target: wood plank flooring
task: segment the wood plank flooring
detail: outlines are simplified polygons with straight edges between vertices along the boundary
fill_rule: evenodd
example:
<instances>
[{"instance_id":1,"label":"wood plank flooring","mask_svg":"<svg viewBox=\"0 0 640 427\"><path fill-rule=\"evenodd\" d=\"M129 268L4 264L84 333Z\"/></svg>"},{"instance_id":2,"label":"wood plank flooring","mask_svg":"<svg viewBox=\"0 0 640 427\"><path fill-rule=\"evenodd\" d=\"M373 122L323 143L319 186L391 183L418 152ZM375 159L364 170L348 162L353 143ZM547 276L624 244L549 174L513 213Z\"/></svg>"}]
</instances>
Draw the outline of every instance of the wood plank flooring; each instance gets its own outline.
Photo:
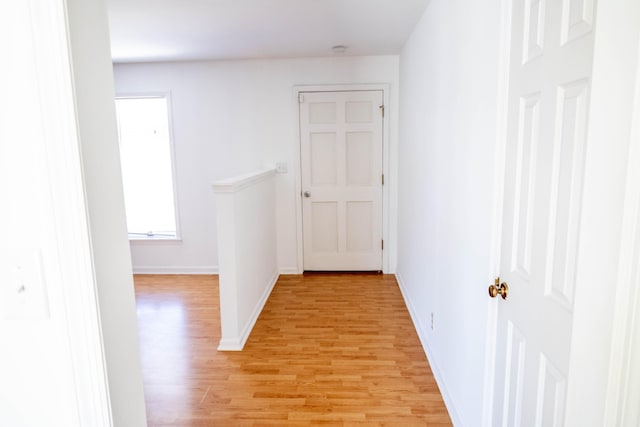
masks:
<instances>
[{"instance_id":1,"label":"wood plank flooring","mask_svg":"<svg viewBox=\"0 0 640 427\"><path fill-rule=\"evenodd\" d=\"M216 351L220 335L218 286L217 276L140 275L135 277L139 336L149 426L290 426L322 425L333 426L450 426L451 422L394 278L390 275L362 274L306 274L302 276L282 276L276 285L242 353Z\"/></svg>"}]
</instances>

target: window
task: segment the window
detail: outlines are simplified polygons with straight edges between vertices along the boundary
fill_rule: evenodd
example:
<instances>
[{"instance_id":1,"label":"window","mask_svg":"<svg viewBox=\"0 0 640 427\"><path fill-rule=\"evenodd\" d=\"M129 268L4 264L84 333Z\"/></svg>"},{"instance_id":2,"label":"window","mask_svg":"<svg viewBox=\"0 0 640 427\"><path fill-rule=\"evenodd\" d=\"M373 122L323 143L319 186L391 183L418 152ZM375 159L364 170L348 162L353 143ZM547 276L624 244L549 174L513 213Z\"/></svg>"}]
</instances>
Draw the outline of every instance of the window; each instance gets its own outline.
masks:
<instances>
[{"instance_id":1,"label":"window","mask_svg":"<svg viewBox=\"0 0 640 427\"><path fill-rule=\"evenodd\" d=\"M129 239L176 239L177 235L174 184L172 169L172 154L168 116L168 101L166 96L150 96L146 97L124 97L116 99L116 106L125 203Z\"/></svg>"}]
</instances>

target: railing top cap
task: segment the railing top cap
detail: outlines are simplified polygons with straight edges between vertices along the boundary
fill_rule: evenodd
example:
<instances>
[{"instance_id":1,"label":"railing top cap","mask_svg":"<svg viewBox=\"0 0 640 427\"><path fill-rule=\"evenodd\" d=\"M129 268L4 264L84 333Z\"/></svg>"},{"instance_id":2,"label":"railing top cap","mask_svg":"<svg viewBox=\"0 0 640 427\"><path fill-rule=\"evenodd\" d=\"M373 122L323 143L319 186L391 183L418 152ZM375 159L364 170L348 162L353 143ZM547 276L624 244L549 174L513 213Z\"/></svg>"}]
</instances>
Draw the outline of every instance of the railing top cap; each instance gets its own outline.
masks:
<instances>
[{"instance_id":1,"label":"railing top cap","mask_svg":"<svg viewBox=\"0 0 640 427\"><path fill-rule=\"evenodd\" d=\"M257 171L217 181L213 185L214 193L232 193L256 184L273 176L276 172L276 168L268 168Z\"/></svg>"}]
</instances>

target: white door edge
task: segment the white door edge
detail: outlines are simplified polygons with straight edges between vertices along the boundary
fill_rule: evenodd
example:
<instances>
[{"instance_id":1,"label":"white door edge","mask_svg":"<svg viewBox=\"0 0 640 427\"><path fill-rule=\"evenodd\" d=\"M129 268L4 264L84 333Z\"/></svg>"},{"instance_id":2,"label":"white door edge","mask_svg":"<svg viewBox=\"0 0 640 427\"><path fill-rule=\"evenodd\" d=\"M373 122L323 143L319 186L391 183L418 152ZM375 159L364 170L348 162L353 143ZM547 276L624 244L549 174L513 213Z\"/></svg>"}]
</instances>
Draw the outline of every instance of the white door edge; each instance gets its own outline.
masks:
<instances>
[{"instance_id":1,"label":"white door edge","mask_svg":"<svg viewBox=\"0 0 640 427\"><path fill-rule=\"evenodd\" d=\"M493 217L490 262L489 270L492 277L487 277L486 287L488 288L494 278L500 275L501 244L502 238L502 222L504 195L505 155L507 140L507 122L510 54L511 50L510 42L512 13L510 0L501 0L501 25L499 55L498 73L496 85L498 94L497 101L496 130L496 141L494 159ZM493 418L493 402L495 382L495 357L497 333L498 305L492 300L487 298L488 306L486 324L485 361L482 426L490 426Z\"/></svg>"},{"instance_id":2,"label":"white door edge","mask_svg":"<svg viewBox=\"0 0 640 427\"><path fill-rule=\"evenodd\" d=\"M295 135L296 139L293 168L295 172L295 189L297 270L298 274L302 274L304 270L303 263L303 235L302 212L302 184L300 155L301 151L300 145L301 139L299 113L299 96L305 92L329 92L352 91L382 91L385 108L385 114L383 118L383 157L382 170L385 177L385 183L382 196L382 235L385 243L382 258L382 273L394 273L390 268L391 253L395 250L396 230L391 227L390 217L392 188L396 181L395 170L392 175L390 168L390 122L389 118L391 110L389 93L390 85L386 83L373 83L371 84L334 85L300 85L294 86L292 95L293 111L295 115Z\"/></svg>"}]
</instances>

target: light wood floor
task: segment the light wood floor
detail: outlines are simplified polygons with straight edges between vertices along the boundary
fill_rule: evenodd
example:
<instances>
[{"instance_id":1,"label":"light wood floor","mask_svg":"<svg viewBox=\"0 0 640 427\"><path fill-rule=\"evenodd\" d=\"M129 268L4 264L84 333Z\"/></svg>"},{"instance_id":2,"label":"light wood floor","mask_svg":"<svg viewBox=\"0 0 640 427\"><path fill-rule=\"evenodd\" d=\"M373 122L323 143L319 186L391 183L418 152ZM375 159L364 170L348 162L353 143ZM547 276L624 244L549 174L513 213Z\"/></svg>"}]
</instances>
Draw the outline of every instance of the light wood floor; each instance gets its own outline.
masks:
<instances>
[{"instance_id":1,"label":"light wood floor","mask_svg":"<svg viewBox=\"0 0 640 427\"><path fill-rule=\"evenodd\" d=\"M220 337L218 284L216 276L135 276L139 331L147 413L150 426L216 426L309 425L364 426L386 425L409 426L451 426L450 420L395 280L393 276L360 274L313 274L301 276L282 276L275 287L242 352L218 352L216 348Z\"/></svg>"}]
</instances>

